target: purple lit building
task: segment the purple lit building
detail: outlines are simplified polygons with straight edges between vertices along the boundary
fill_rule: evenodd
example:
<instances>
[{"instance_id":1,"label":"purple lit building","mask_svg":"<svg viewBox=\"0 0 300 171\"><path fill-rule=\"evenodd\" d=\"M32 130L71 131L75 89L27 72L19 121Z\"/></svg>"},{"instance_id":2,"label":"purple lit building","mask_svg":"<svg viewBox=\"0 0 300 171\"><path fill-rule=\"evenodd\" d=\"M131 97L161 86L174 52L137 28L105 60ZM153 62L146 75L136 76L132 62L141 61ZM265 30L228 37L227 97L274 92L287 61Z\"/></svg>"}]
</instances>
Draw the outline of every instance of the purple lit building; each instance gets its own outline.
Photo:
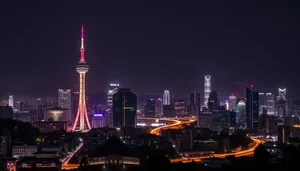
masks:
<instances>
[{"instance_id":1,"label":"purple lit building","mask_svg":"<svg viewBox=\"0 0 300 171\"><path fill-rule=\"evenodd\" d=\"M92 118L92 128L98 128L105 127L105 122L104 117L105 119L104 114L100 113L95 113Z\"/></svg>"}]
</instances>

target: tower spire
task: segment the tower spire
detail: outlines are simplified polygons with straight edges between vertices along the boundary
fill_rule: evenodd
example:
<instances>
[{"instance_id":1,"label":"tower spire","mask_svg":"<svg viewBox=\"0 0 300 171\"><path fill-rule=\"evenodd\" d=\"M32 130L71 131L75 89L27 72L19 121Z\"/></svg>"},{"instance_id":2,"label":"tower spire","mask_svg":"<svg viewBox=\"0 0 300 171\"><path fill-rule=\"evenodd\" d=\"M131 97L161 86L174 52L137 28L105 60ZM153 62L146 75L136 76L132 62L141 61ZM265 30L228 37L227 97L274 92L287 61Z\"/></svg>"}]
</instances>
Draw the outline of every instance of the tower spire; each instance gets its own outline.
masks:
<instances>
[{"instance_id":1,"label":"tower spire","mask_svg":"<svg viewBox=\"0 0 300 171\"><path fill-rule=\"evenodd\" d=\"M81 31L81 41L80 56L80 62L85 62L84 53L85 52L84 45L84 27L82 24Z\"/></svg>"}]
</instances>

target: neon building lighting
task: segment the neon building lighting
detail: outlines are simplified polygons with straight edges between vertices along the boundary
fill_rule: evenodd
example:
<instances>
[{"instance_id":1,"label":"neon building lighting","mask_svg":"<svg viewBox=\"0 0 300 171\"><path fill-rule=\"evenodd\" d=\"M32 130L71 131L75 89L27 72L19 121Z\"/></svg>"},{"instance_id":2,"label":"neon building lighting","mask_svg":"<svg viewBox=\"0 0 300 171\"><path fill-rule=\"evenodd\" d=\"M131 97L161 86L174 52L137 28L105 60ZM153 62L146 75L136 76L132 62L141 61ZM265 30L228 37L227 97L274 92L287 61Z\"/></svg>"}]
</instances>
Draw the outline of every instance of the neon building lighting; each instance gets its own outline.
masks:
<instances>
[{"instance_id":1,"label":"neon building lighting","mask_svg":"<svg viewBox=\"0 0 300 171\"><path fill-rule=\"evenodd\" d=\"M209 95L211 91L211 75L205 75L204 78L205 78L204 81L204 107L208 108L208 101Z\"/></svg>"},{"instance_id":2,"label":"neon building lighting","mask_svg":"<svg viewBox=\"0 0 300 171\"><path fill-rule=\"evenodd\" d=\"M80 78L79 83L79 100L78 109L72 131L77 131L90 130L91 128L88 117L86 103L86 98L85 79L85 75L88 71L89 70L89 66L86 63L84 55L85 50L84 47L84 28L82 25L81 34L81 41L80 56L80 60L78 65L77 63L76 69L79 74ZM77 127L78 123L79 121L79 127Z\"/></svg>"}]
</instances>

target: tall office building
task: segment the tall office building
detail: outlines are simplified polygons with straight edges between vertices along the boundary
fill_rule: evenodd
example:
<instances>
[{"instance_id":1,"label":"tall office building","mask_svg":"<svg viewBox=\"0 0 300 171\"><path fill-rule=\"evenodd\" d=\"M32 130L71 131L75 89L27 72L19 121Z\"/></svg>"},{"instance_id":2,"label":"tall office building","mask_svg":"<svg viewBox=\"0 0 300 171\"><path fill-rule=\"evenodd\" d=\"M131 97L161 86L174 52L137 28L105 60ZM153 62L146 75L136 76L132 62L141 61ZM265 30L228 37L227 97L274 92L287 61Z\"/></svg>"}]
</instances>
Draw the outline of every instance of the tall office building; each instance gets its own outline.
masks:
<instances>
[{"instance_id":1,"label":"tall office building","mask_svg":"<svg viewBox=\"0 0 300 171\"><path fill-rule=\"evenodd\" d=\"M218 110L220 106L220 104L217 93L216 91L212 91L209 95L208 104L208 109L210 112L214 110Z\"/></svg>"},{"instance_id":2,"label":"tall office building","mask_svg":"<svg viewBox=\"0 0 300 171\"><path fill-rule=\"evenodd\" d=\"M257 131L259 122L259 96L258 91L257 91L252 88L248 86L246 86L246 124L248 129L253 131Z\"/></svg>"},{"instance_id":3,"label":"tall office building","mask_svg":"<svg viewBox=\"0 0 300 171\"><path fill-rule=\"evenodd\" d=\"M283 117L289 116L288 115L288 107L286 94L287 94L286 88L279 88L278 90L278 94L276 102L276 110L275 112L276 116Z\"/></svg>"},{"instance_id":4,"label":"tall office building","mask_svg":"<svg viewBox=\"0 0 300 171\"><path fill-rule=\"evenodd\" d=\"M124 126L135 127L136 125L136 117L137 109L136 111L137 103L137 97L130 89L124 88L118 89L118 92L113 95L113 105L112 109L113 113L113 126L116 127L120 127Z\"/></svg>"},{"instance_id":5,"label":"tall office building","mask_svg":"<svg viewBox=\"0 0 300 171\"><path fill-rule=\"evenodd\" d=\"M151 98L147 100L147 104L145 106L145 110L144 108L145 113L145 117L149 117L151 118L155 117L155 99Z\"/></svg>"},{"instance_id":6,"label":"tall office building","mask_svg":"<svg viewBox=\"0 0 300 171\"><path fill-rule=\"evenodd\" d=\"M267 109L266 101L266 97L265 93L260 92L259 95L259 115L262 115L263 114L263 110L264 108Z\"/></svg>"},{"instance_id":7,"label":"tall office building","mask_svg":"<svg viewBox=\"0 0 300 171\"><path fill-rule=\"evenodd\" d=\"M204 107L208 108L208 99L211 92L211 75L205 75L204 78Z\"/></svg>"},{"instance_id":8,"label":"tall office building","mask_svg":"<svg viewBox=\"0 0 300 171\"><path fill-rule=\"evenodd\" d=\"M120 84L113 83L112 82L109 86L107 97L107 107L108 109L105 116L105 125L109 127L113 127L113 114L112 110L113 102L113 95L117 92L119 87L120 87Z\"/></svg>"},{"instance_id":9,"label":"tall office building","mask_svg":"<svg viewBox=\"0 0 300 171\"><path fill-rule=\"evenodd\" d=\"M236 114L236 120L237 124L244 125L246 124L246 103L242 100L240 100L237 105Z\"/></svg>"},{"instance_id":10,"label":"tall office building","mask_svg":"<svg viewBox=\"0 0 300 171\"><path fill-rule=\"evenodd\" d=\"M80 60L78 65L77 63L76 69L79 74L79 94L78 111L76 115L76 116L72 131L73 130L79 130L81 131L86 130L90 130L91 128L90 123L88 117L87 109L86 104L86 81L85 76L89 69L89 65L86 64L84 53L85 52L84 43L84 28L82 25L81 32L81 41L80 56ZM78 122L79 124L79 129L77 126Z\"/></svg>"},{"instance_id":11,"label":"tall office building","mask_svg":"<svg viewBox=\"0 0 300 171\"><path fill-rule=\"evenodd\" d=\"M120 85L118 84L112 83L114 84L110 84L109 87L107 98L107 104L108 108L111 108L113 105L113 95L117 92Z\"/></svg>"},{"instance_id":12,"label":"tall office building","mask_svg":"<svg viewBox=\"0 0 300 171\"><path fill-rule=\"evenodd\" d=\"M277 100L281 99L286 100L287 99L286 96L287 93L286 88L278 88L278 93Z\"/></svg>"},{"instance_id":13,"label":"tall office building","mask_svg":"<svg viewBox=\"0 0 300 171\"><path fill-rule=\"evenodd\" d=\"M237 97L233 94L232 93L229 97L229 110L231 111L235 109L236 109L237 103Z\"/></svg>"},{"instance_id":14,"label":"tall office building","mask_svg":"<svg viewBox=\"0 0 300 171\"><path fill-rule=\"evenodd\" d=\"M9 106L11 106L13 108L14 108L14 104L13 97L11 94L9 97L9 102L8 100Z\"/></svg>"},{"instance_id":15,"label":"tall office building","mask_svg":"<svg viewBox=\"0 0 300 171\"><path fill-rule=\"evenodd\" d=\"M267 105L266 103L267 107L267 115L269 115L274 116L275 114L275 104L274 97L272 93L266 93L266 101Z\"/></svg>"},{"instance_id":16,"label":"tall office building","mask_svg":"<svg viewBox=\"0 0 300 171\"><path fill-rule=\"evenodd\" d=\"M71 90L69 89L65 90L61 89L58 89L58 107L60 107L64 109L71 109Z\"/></svg>"},{"instance_id":17,"label":"tall office building","mask_svg":"<svg viewBox=\"0 0 300 171\"><path fill-rule=\"evenodd\" d=\"M195 92L190 93L190 115L194 116L198 116L200 114L201 104L200 97L200 93L195 91Z\"/></svg>"},{"instance_id":18,"label":"tall office building","mask_svg":"<svg viewBox=\"0 0 300 171\"><path fill-rule=\"evenodd\" d=\"M163 108L162 100L163 99L160 98L156 99L155 104L155 115L158 116L162 116L163 114L163 110L162 112Z\"/></svg>"},{"instance_id":19,"label":"tall office building","mask_svg":"<svg viewBox=\"0 0 300 171\"><path fill-rule=\"evenodd\" d=\"M187 113L187 104L185 100L176 100L174 104L175 104L175 111L177 116L185 116Z\"/></svg>"},{"instance_id":20,"label":"tall office building","mask_svg":"<svg viewBox=\"0 0 300 171\"><path fill-rule=\"evenodd\" d=\"M169 90L164 90L163 97L163 105L171 105L171 95Z\"/></svg>"}]
</instances>

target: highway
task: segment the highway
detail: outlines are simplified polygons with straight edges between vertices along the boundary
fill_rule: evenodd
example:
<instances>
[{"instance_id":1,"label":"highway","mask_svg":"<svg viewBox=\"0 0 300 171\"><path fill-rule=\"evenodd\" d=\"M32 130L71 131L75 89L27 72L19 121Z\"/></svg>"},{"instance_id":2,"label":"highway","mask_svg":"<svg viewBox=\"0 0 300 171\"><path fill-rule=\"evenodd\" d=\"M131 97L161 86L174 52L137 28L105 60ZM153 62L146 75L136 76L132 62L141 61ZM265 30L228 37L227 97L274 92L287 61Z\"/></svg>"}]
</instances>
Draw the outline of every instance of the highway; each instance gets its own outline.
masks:
<instances>
[{"instance_id":1,"label":"highway","mask_svg":"<svg viewBox=\"0 0 300 171\"><path fill-rule=\"evenodd\" d=\"M181 162L186 163L191 162L193 161L198 162L204 159L213 157L220 158L225 158L226 156L233 155L236 157L248 156L252 156L254 153L255 148L260 144L265 142L262 140L260 140L255 138L251 138L255 144L253 146L248 149L237 152L232 153L216 154L209 156L197 157L193 157L186 159L188 158L173 159L169 160L173 163L176 162Z\"/></svg>"},{"instance_id":2,"label":"highway","mask_svg":"<svg viewBox=\"0 0 300 171\"><path fill-rule=\"evenodd\" d=\"M186 163L191 162L193 161L198 162L204 159L213 157L222 158L223 158L229 155L233 155L236 157L248 156L252 156L254 153L255 148L261 143L265 142L256 138L251 138L255 144L250 148L248 149L237 152L232 153L216 154L209 156L200 157L184 158L173 159L169 160L173 163L176 162L181 162ZM160 135L160 130L165 129L174 129L178 128L182 125L185 124L189 124L194 122L197 121L191 118L143 118L141 119L156 119L174 122L171 124L162 126L155 128L150 131L151 134ZM69 161L79 150L83 145L84 144L80 144L76 150L65 159L63 160L62 165L62 169L68 170L76 168L78 168L79 164L70 164Z\"/></svg>"}]
</instances>

